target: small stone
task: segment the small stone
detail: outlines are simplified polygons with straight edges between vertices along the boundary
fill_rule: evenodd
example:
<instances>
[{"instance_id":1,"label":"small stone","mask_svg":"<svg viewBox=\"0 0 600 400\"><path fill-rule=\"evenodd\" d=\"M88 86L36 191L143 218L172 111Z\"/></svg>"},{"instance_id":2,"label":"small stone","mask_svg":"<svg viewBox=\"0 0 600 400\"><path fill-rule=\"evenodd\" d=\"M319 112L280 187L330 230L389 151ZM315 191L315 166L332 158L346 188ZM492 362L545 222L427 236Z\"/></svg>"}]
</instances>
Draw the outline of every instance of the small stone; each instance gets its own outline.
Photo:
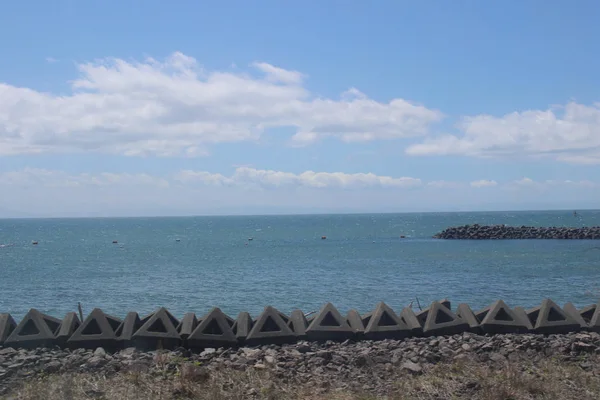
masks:
<instances>
[{"instance_id":1,"label":"small stone","mask_svg":"<svg viewBox=\"0 0 600 400\"><path fill-rule=\"evenodd\" d=\"M9 348L0 349L0 355L11 355L17 352L15 349L8 347Z\"/></svg>"},{"instance_id":2,"label":"small stone","mask_svg":"<svg viewBox=\"0 0 600 400\"><path fill-rule=\"evenodd\" d=\"M242 348L241 350L246 358L257 358L262 354L262 350L258 349L246 348Z\"/></svg>"},{"instance_id":3,"label":"small stone","mask_svg":"<svg viewBox=\"0 0 600 400\"><path fill-rule=\"evenodd\" d=\"M266 365L265 365L261 363L256 363L254 366L255 369L263 370L266 369Z\"/></svg>"},{"instance_id":4,"label":"small stone","mask_svg":"<svg viewBox=\"0 0 600 400\"><path fill-rule=\"evenodd\" d=\"M591 351L595 349L596 347L594 345L582 342L575 342L577 343L573 343L572 348L573 351L577 351L582 352Z\"/></svg>"},{"instance_id":5,"label":"small stone","mask_svg":"<svg viewBox=\"0 0 600 400\"><path fill-rule=\"evenodd\" d=\"M95 357L100 357L102 358L106 356L106 352L102 347L98 347L93 353Z\"/></svg>"},{"instance_id":6,"label":"small stone","mask_svg":"<svg viewBox=\"0 0 600 400\"><path fill-rule=\"evenodd\" d=\"M216 353L216 349L212 348L205 348L200 354L201 357L205 357L212 354Z\"/></svg>"},{"instance_id":7,"label":"small stone","mask_svg":"<svg viewBox=\"0 0 600 400\"><path fill-rule=\"evenodd\" d=\"M275 358L272 356L268 355L264 357L265 362L268 364L275 364Z\"/></svg>"},{"instance_id":8,"label":"small stone","mask_svg":"<svg viewBox=\"0 0 600 400\"><path fill-rule=\"evenodd\" d=\"M51 361L43 367L43 370L48 373L51 373L58 372L62 366L62 364L58 361Z\"/></svg>"},{"instance_id":9,"label":"small stone","mask_svg":"<svg viewBox=\"0 0 600 400\"><path fill-rule=\"evenodd\" d=\"M368 359L366 355L360 354L353 360L353 364L358 367L362 367L368 364Z\"/></svg>"},{"instance_id":10,"label":"small stone","mask_svg":"<svg viewBox=\"0 0 600 400\"><path fill-rule=\"evenodd\" d=\"M411 373L418 374L422 373L422 367L418 364L414 362L410 361L406 361L406 362L402 364L401 368L410 371Z\"/></svg>"},{"instance_id":11,"label":"small stone","mask_svg":"<svg viewBox=\"0 0 600 400\"><path fill-rule=\"evenodd\" d=\"M491 361L498 362L496 363L501 363L506 361L506 357L498 353L491 353L489 357Z\"/></svg>"},{"instance_id":12,"label":"small stone","mask_svg":"<svg viewBox=\"0 0 600 400\"><path fill-rule=\"evenodd\" d=\"M94 356L87 361L87 366L94 368L100 367L106 364L107 360L103 357Z\"/></svg>"},{"instance_id":13,"label":"small stone","mask_svg":"<svg viewBox=\"0 0 600 400\"><path fill-rule=\"evenodd\" d=\"M310 352L311 348L308 344L304 343L298 343L295 349L301 353L305 353Z\"/></svg>"},{"instance_id":14,"label":"small stone","mask_svg":"<svg viewBox=\"0 0 600 400\"><path fill-rule=\"evenodd\" d=\"M466 344L462 344L461 348L465 351L471 351L471 347L470 345L465 343Z\"/></svg>"}]
</instances>

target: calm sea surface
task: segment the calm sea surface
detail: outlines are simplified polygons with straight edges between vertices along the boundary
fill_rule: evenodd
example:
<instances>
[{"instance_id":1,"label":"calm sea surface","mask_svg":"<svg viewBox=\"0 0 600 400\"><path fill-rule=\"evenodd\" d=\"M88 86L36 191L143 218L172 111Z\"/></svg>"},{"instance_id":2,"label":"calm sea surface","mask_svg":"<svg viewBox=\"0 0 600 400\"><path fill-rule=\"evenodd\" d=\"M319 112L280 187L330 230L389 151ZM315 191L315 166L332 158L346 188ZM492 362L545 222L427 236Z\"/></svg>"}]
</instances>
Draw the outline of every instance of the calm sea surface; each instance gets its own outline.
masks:
<instances>
[{"instance_id":1,"label":"calm sea surface","mask_svg":"<svg viewBox=\"0 0 600 400\"><path fill-rule=\"evenodd\" d=\"M0 310L21 318L31 307L58 317L82 304L86 313L96 306L121 318L130 310L147 313L163 305L179 317L189 310L201 315L215 305L233 316L244 310L256 315L268 304L286 312L298 307L306 312L316 310L329 300L343 312L353 307L362 312L370 311L378 301L385 301L398 311L417 297L422 304L446 297L456 303L467 302L474 308L484 307L496 299L503 298L512 306L534 306L547 296L562 304L570 300L579 306L596 302L600 296L600 241L529 240L525 241L442 241L429 238L435 233L449 226L471 223L546 226L600 226L600 211L582 211L577 218L567 211L547 212L404 214L225 217L0 220Z\"/></svg>"}]
</instances>

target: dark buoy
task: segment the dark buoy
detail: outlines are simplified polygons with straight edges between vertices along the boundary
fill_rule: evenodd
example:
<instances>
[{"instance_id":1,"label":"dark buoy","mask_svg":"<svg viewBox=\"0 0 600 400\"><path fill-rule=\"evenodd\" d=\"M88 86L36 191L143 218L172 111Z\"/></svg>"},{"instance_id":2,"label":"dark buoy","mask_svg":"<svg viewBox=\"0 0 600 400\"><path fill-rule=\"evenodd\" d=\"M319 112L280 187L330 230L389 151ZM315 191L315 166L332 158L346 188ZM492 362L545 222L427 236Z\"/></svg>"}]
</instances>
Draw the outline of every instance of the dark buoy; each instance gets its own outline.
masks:
<instances>
[{"instance_id":1,"label":"dark buoy","mask_svg":"<svg viewBox=\"0 0 600 400\"><path fill-rule=\"evenodd\" d=\"M252 241L253 239L251 236L249 239L248 237L248 241Z\"/></svg>"},{"instance_id":2,"label":"dark buoy","mask_svg":"<svg viewBox=\"0 0 600 400\"><path fill-rule=\"evenodd\" d=\"M38 241L32 241L32 245L38 245Z\"/></svg>"},{"instance_id":3,"label":"dark buoy","mask_svg":"<svg viewBox=\"0 0 600 400\"><path fill-rule=\"evenodd\" d=\"M176 242L180 242L180 241L179 237L177 240L176 238Z\"/></svg>"},{"instance_id":4,"label":"dark buoy","mask_svg":"<svg viewBox=\"0 0 600 400\"><path fill-rule=\"evenodd\" d=\"M112 242L113 244L117 244L119 242L117 240L113 240Z\"/></svg>"},{"instance_id":5,"label":"dark buoy","mask_svg":"<svg viewBox=\"0 0 600 400\"><path fill-rule=\"evenodd\" d=\"M323 236L322 235L321 240L324 240L328 237L324 236Z\"/></svg>"},{"instance_id":6,"label":"dark buoy","mask_svg":"<svg viewBox=\"0 0 600 400\"><path fill-rule=\"evenodd\" d=\"M400 238L405 238L406 236L405 235L401 235Z\"/></svg>"}]
</instances>

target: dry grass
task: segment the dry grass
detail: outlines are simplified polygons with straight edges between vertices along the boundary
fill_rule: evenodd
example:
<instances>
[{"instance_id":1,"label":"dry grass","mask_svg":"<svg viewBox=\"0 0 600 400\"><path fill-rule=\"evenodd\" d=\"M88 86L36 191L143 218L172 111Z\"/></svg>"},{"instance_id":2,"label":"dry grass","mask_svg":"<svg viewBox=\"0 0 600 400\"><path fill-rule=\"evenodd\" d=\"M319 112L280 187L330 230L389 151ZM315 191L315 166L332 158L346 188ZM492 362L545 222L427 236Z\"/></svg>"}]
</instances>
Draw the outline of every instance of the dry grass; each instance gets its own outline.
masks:
<instances>
[{"instance_id":1,"label":"dry grass","mask_svg":"<svg viewBox=\"0 0 600 400\"><path fill-rule=\"evenodd\" d=\"M162 362L164 369L153 372L122 372L109 377L96 374L53 375L29 380L7 398L29 400L98 399L141 400L194 399L218 400L224 399L368 400L382 398L398 400L411 399L471 399L494 400L548 399L567 400L600 399L600 359L591 360L594 370L584 370L576 363L569 363L549 359L537 364L511 363L498 367L470 361L450 364L439 364L427 368L423 374L416 376L400 371L392 383L393 390L385 398L339 388L345 382L334 382L325 389L314 382L301 384L291 379L285 381L276 377L269 370L256 370L251 368L243 372L229 370L211 371L188 362L183 362L173 370L167 362ZM157 358L156 365L161 365L161 360Z\"/></svg>"}]
</instances>

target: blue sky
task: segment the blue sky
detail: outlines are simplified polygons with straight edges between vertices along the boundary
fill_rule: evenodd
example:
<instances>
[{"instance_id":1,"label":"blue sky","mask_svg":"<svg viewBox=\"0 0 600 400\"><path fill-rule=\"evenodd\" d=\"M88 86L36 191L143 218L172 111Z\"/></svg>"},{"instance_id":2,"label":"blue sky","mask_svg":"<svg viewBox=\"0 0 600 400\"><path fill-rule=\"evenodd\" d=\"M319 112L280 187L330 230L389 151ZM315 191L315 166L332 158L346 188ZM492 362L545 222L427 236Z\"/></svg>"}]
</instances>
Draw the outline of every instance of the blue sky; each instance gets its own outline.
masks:
<instances>
[{"instance_id":1,"label":"blue sky","mask_svg":"<svg viewBox=\"0 0 600 400\"><path fill-rule=\"evenodd\" d=\"M431 211L551 208L597 208L600 201L600 43L600 2L532 1L493 2L457 1L295 2L193 1L11 2L2 5L0 16L0 163L0 216L56 216L298 212Z\"/></svg>"}]
</instances>

